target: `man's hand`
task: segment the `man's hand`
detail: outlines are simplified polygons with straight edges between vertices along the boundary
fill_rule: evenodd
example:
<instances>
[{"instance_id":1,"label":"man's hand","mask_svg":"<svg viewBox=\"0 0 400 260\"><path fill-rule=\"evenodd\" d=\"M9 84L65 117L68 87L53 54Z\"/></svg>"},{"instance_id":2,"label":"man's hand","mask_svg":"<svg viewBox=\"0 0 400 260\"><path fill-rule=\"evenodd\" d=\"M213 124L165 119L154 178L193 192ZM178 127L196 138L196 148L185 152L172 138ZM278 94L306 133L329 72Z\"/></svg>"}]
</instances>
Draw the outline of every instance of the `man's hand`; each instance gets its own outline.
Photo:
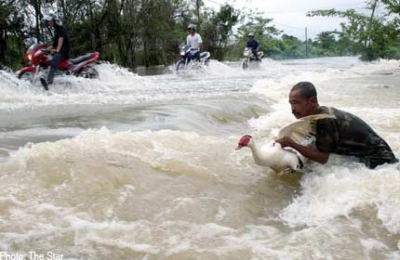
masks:
<instances>
[{"instance_id":1,"label":"man's hand","mask_svg":"<svg viewBox=\"0 0 400 260\"><path fill-rule=\"evenodd\" d=\"M276 140L274 141L281 144L282 148L285 147L290 147L294 149L300 153L305 157L311 160L324 164L328 161L329 157L329 153L325 153L318 150L317 148L304 146L296 143L291 139L287 137L283 137Z\"/></svg>"},{"instance_id":2,"label":"man's hand","mask_svg":"<svg viewBox=\"0 0 400 260\"><path fill-rule=\"evenodd\" d=\"M53 55L56 51L56 49L54 48L50 48L49 52L51 52L49 53Z\"/></svg>"},{"instance_id":3,"label":"man's hand","mask_svg":"<svg viewBox=\"0 0 400 260\"><path fill-rule=\"evenodd\" d=\"M285 147L293 147L294 141L287 137L281 137L283 138L276 139L275 142L280 143L283 149L284 146Z\"/></svg>"}]
</instances>

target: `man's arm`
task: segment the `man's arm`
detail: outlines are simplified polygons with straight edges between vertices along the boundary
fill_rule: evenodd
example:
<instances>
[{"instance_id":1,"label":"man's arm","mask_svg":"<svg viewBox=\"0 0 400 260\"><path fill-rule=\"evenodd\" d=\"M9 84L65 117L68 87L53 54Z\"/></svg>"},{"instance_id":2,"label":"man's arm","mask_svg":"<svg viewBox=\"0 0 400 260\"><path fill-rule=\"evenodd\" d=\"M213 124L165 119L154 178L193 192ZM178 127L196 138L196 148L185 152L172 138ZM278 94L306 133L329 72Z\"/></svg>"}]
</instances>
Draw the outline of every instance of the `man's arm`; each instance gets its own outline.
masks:
<instances>
[{"instance_id":1,"label":"man's arm","mask_svg":"<svg viewBox=\"0 0 400 260\"><path fill-rule=\"evenodd\" d=\"M59 37L56 49L56 52L60 52L63 45L64 39L64 37Z\"/></svg>"},{"instance_id":2,"label":"man's arm","mask_svg":"<svg viewBox=\"0 0 400 260\"><path fill-rule=\"evenodd\" d=\"M200 35L198 33L198 49L201 50L202 43L202 39Z\"/></svg>"},{"instance_id":3,"label":"man's arm","mask_svg":"<svg viewBox=\"0 0 400 260\"><path fill-rule=\"evenodd\" d=\"M300 153L305 157L311 160L315 161L319 163L324 164L328 161L329 157L329 153L322 152L317 149L318 148L304 146L296 143L288 137L284 137L279 139L275 140L275 142L280 143L282 147L290 147L296 150Z\"/></svg>"}]
</instances>

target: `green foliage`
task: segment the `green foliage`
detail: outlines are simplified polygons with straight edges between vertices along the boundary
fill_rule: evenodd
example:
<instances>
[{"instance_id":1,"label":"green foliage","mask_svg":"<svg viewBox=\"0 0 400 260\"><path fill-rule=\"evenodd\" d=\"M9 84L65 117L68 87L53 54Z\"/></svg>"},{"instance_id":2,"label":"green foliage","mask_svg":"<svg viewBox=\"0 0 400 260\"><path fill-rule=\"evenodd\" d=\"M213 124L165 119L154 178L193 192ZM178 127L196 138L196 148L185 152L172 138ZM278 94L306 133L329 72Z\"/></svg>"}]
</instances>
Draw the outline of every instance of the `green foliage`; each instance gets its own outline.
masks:
<instances>
[{"instance_id":1,"label":"green foliage","mask_svg":"<svg viewBox=\"0 0 400 260\"><path fill-rule=\"evenodd\" d=\"M317 35L317 39L316 39L320 44L323 49L333 49L333 45L335 44L335 38L333 34L329 32L321 32L321 33Z\"/></svg>"},{"instance_id":2,"label":"green foliage","mask_svg":"<svg viewBox=\"0 0 400 260\"><path fill-rule=\"evenodd\" d=\"M348 55L360 55L363 60L372 60L380 58L400 58L399 20L400 8L397 0L381 0L391 15L377 17L373 16L376 0L367 1L367 7L371 9L371 15L364 15L352 9L341 11L333 9L310 11L307 16L341 17L347 20L341 24L341 31L321 32L314 41L310 40L306 42L290 35L282 34L263 13L251 11L240 11L227 4L223 5L217 10L206 8L201 0L187 1L183 0L48 0L2 0L0 4L0 65L15 68L21 68L26 47L23 41L32 33L45 42L50 41L51 37L39 22L45 13L57 13L62 19L71 36L72 46L72 57L96 50L101 53L101 59L132 68L142 65L148 66L162 64L172 64L179 59L178 46L186 40L188 23L196 23L203 40L203 50L211 52L212 58L219 60L239 60L248 39L248 33L253 32L267 58L280 59Z\"/></svg>"},{"instance_id":3,"label":"green foliage","mask_svg":"<svg viewBox=\"0 0 400 260\"><path fill-rule=\"evenodd\" d=\"M398 0L381 0L382 3L385 4L385 5L387 9L392 14L400 14L400 5Z\"/></svg>"},{"instance_id":4,"label":"green foliage","mask_svg":"<svg viewBox=\"0 0 400 260\"><path fill-rule=\"evenodd\" d=\"M372 10L371 16L367 16L359 13L352 9L345 11L339 11L334 9L310 11L307 15L311 17L316 16L330 16L343 18L347 18L347 23L341 23L341 32L336 32L340 40L341 49L343 50L347 49L351 54L360 54L362 60L370 61L382 58L392 58L397 55L396 47L393 43L398 42L398 18L390 20L390 16L386 16L379 18L374 17L374 12L376 1L373 1L370 7ZM383 1L389 5L389 9L393 12L399 12L399 4L395 5L394 1L388 1ZM328 42L333 42L327 38L324 44ZM389 48L391 51L387 52Z\"/></svg>"},{"instance_id":5,"label":"green foliage","mask_svg":"<svg viewBox=\"0 0 400 260\"><path fill-rule=\"evenodd\" d=\"M223 60L225 57L226 51L230 48L229 43L229 39L232 35L232 28L238 23L239 19L240 13L231 6L229 5L225 5L221 7L219 12L215 12L214 10L208 10L205 14L208 18L202 25L202 38L205 43L203 48L205 49L213 54L213 58L219 60Z\"/></svg>"},{"instance_id":6,"label":"green foliage","mask_svg":"<svg viewBox=\"0 0 400 260\"><path fill-rule=\"evenodd\" d=\"M255 38L259 43L261 47L260 50L265 53L269 53L270 49L275 47L270 45L275 36L279 35L280 31L273 25L269 25L273 19L264 18L262 13L250 11L249 13L244 13L244 23L238 27L237 32L234 36L233 43L226 56L227 59L232 60L238 60L248 40L248 34L251 32L255 34Z\"/></svg>"},{"instance_id":7,"label":"green foliage","mask_svg":"<svg viewBox=\"0 0 400 260\"><path fill-rule=\"evenodd\" d=\"M2 1L0 4L0 67L6 66L13 67L22 60L16 53L22 43L18 42L15 45L15 36L18 36L23 28L23 20L21 15L22 14L18 13L16 6L12 5L12 1Z\"/></svg>"}]
</instances>

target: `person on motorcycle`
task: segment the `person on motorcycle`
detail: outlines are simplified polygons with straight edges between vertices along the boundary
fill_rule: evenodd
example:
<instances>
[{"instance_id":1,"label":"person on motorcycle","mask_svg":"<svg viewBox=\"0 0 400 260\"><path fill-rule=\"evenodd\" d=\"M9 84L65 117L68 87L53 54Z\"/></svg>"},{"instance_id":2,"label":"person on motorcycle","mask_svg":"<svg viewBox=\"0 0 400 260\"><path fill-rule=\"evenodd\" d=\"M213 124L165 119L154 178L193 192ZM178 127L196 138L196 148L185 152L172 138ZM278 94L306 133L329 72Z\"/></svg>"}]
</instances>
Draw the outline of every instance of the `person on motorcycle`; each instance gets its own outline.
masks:
<instances>
[{"instance_id":1,"label":"person on motorcycle","mask_svg":"<svg viewBox=\"0 0 400 260\"><path fill-rule=\"evenodd\" d=\"M196 51L194 55L198 62L199 60L200 62L200 50L202 42L201 36L197 33L196 32L196 25L192 24L188 24L190 25L186 28L189 30L189 34L187 37L187 45L191 46L191 47L193 51Z\"/></svg>"},{"instance_id":2,"label":"person on motorcycle","mask_svg":"<svg viewBox=\"0 0 400 260\"><path fill-rule=\"evenodd\" d=\"M249 40L247 43L246 47L251 48L253 54L256 60L261 62L261 61L258 56L258 51L260 50L260 46L257 40L254 39L254 33L251 32L248 34Z\"/></svg>"},{"instance_id":3,"label":"person on motorcycle","mask_svg":"<svg viewBox=\"0 0 400 260\"><path fill-rule=\"evenodd\" d=\"M65 27L63 26L61 21L57 15L50 13L52 14L45 15L42 21L45 27L49 28L50 27L54 28L54 37L52 46L49 48L50 54L53 54L53 57L51 61L51 66L48 75L47 80L43 78L39 79L46 89L48 85L53 83L54 76L60 63L64 60L69 58L69 53L71 48L69 35Z\"/></svg>"}]
</instances>

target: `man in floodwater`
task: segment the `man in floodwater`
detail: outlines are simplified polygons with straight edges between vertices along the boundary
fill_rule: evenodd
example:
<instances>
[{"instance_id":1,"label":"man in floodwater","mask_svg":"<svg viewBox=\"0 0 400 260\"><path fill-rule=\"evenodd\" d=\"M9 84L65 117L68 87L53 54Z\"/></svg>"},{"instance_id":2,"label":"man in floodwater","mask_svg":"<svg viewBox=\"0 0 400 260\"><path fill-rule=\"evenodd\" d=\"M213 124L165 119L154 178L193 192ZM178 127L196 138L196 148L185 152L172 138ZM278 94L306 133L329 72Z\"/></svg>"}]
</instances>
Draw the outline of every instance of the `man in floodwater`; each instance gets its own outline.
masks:
<instances>
[{"instance_id":1,"label":"man in floodwater","mask_svg":"<svg viewBox=\"0 0 400 260\"><path fill-rule=\"evenodd\" d=\"M306 116L318 114L332 114L336 118L331 118L318 120L316 128L316 140L315 147L304 146L296 143L289 138L285 137L275 140L284 147L291 147L299 152L304 156L311 160L324 164L328 161L330 153L342 155L354 156L367 166L372 169L384 163L394 163L398 161L395 157L389 145L366 123L361 119L354 115L337 109L332 107L320 106L318 102L316 89L312 83L308 82L300 82L291 88L289 96L289 102L294 116L298 119Z\"/></svg>"},{"instance_id":2,"label":"man in floodwater","mask_svg":"<svg viewBox=\"0 0 400 260\"><path fill-rule=\"evenodd\" d=\"M51 66L48 75L47 79L41 78L41 82L47 91L49 85L53 83L54 76L60 63L64 60L69 58L69 54L71 46L70 45L70 40L69 35L65 27L63 26L61 21L57 15L53 14L45 15L42 21L45 27L50 27L54 28L55 35L53 43L50 49L50 53L54 55L51 61Z\"/></svg>"},{"instance_id":3,"label":"man in floodwater","mask_svg":"<svg viewBox=\"0 0 400 260\"><path fill-rule=\"evenodd\" d=\"M261 60L258 55L258 51L260 50L260 46L258 41L254 39L254 34L255 33L251 32L248 35L249 39L246 45L246 47L251 48L253 54L255 58L255 60L261 62Z\"/></svg>"},{"instance_id":4,"label":"man in floodwater","mask_svg":"<svg viewBox=\"0 0 400 260\"><path fill-rule=\"evenodd\" d=\"M192 51L197 51L194 53L194 57L195 57L197 61L200 61L200 50L202 43L202 39L200 35L196 32L197 26L193 24L189 24L189 25L187 28L189 32L189 34L187 37L187 45L189 45L192 49Z\"/></svg>"}]
</instances>

